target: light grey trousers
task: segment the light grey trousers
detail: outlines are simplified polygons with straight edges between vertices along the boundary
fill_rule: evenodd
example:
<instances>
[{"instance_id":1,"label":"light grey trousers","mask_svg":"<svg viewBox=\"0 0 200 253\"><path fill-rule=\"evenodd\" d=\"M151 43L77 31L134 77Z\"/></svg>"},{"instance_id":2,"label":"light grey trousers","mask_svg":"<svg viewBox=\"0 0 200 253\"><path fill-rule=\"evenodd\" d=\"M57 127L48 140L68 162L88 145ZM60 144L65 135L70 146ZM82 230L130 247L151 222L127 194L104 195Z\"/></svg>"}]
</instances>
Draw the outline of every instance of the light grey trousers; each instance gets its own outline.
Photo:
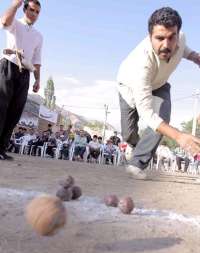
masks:
<instances>
[{"instance_id":1,"label":"light grey trousers","mask_svg":"<svg viewBox=\"0 0 200 253\"><path fill-rule=\"evenodd\" d=\"M130 162L130 164L134 165L142 169L145 169L154 155L159 144L162 138L162 136L160 133L156 132L149 127L147 127L143 133L141 138L139 138L138 129L138 124L139 118L137 108L131 108L119 93L120 108L121 110L121 122L122 136L124 141L135 147L134 154ZM170 86L168 82L160 88L152 91L153 99L156 100L161 101L155 105L157 106L156 110L161 118L168 123L170 121L171 109Z\"/></svg>"}]
</instances>

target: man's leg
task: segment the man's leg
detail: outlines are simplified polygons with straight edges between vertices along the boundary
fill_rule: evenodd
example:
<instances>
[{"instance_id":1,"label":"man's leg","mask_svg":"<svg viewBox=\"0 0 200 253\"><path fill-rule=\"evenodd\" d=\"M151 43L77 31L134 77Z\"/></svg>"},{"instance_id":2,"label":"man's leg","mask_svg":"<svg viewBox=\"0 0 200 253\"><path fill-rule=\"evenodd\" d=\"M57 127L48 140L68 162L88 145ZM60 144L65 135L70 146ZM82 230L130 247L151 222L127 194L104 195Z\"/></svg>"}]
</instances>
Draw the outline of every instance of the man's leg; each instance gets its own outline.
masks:
<instances>
[{"instance_id":1,"label":"man's leg","mask_svg":"<svg viewBox=\"0 0 200 253\"><path fill-rule=\"evenodd\" d=\"M130 164L135 166L141 169L145 169L148 165L153 156L154 155L157 148L161 139L162 139L162 135L161 134L154 131L149 127L144 131L144 132L141 138L137 144L135 149L134 152L133 158L130 162ZM155 106L155 110L159 115L162 118L167 122L170 122L171 108L170 90L170 86L167 82L165 85L158 89L152 92Z\"/></svg>"},{"instance_id":2,"label":"man's leg","mask_svg":"<svg viewBox=\"0 0 200 253\"><path fill-rule=\"evenodd\" d=\"M139 140L138 129L138 124L139 118L138 113L136 108L131 108L119 93L119 97L121 116L121 125L123 141L124 141L128 144L125 150L125 154L126 162L128 162L132 159L133 155L134 148Z\"/></svg>"},{"instance_id":3,"label":"man's leg","mask_svg":"<svg viewBox=\"0 0 200 253\"><path fill-rule=\"evenodd\" d=\"M19 72L18 66L8 61L7 64L8 73L11 77L13 88L12 98L10 100L8 105L7 112L4 124L0 138L0 149L2 149L5 153L5 150L7 146L13 130L20 118L23 111L23 109L25 105L27 97L29 85L29 71L24 69L22 73Z\"/></svg>"},{"instance_id":4,"label":"man's leg","mask_svg":"<svg viewBox=\"0 0 200 253\"><path fill-rule=\"evenodd\" d=\"M135 147L138 141L139 141L138 128L138 124L139 118L138 113L136 108L131 108L119 93L119 97L121 116L121 127L123 140L134 147Z\"/></svg>"},{"instance_id":5,"label":"man's leg","mask_svg":"<svg viewBox=\"0 0 200 253\"><path fill-rule=\"evenodd\" d=\"M188 166L189 168L190 159L186 157L185 157L184 161L185 160L184 172L187 172Z\"/></svg>"},{"instance_id":6,"label":"man's leg","mask_svg":"<svg viewBox=\"0 0 200 253\"><path fill-rule=\"evenodd\" d=\"M181 163L183 160L183 158L178 156L176 156L176 161L178 169L179 170L181 170Z\"/></svg>"},{"instance_id":7,"label":"man's leg","mask_svg":"<svg viewBox=\"0 0 200 253\"><path fill-rule=\"evenodd\" d=\"M0 62L0 113L1 117L0 124L0 154L3 150L4 152L1 141L3 137L4 133L5 126L6 122L6 119L9 117L8 110L13 94L14 84L12 78L13 72L12 74L9 68L8 70L8 62L6 59L2 59Z\"/></svg>"},{"instance_id":8,"label":"man's leg","mask_svg":"<svg viewBox=\"0 0 200 253\"><path fill-rule=\"evenodd\" d=\"M84 147L80 147L80 155L83 160L83 157L86 150L86 148Z\"/></svg>"},{"instance_id":9,"label":"man's leg","mask_svg":"<svg viewBox=\"0 0 200 253\"><path fill-rule=\"evenodd\" d=\"M158 168L161 168L159 167L164 168L164 165L165 157L161 156L160 159L158 166Z\"/></svg>"}]
</instances>

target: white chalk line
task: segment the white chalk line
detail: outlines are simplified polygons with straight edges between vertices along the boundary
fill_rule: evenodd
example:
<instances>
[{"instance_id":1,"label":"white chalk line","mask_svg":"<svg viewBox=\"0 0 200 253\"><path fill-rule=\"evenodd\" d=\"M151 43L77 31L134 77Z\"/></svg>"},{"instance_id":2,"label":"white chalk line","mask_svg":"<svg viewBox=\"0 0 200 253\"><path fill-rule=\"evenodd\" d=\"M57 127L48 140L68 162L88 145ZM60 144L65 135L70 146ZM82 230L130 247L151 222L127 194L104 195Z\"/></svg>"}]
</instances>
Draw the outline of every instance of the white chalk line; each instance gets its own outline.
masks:
<instances>
[{"instance_id":1,"label":"white chalk line","mask_svg":"<svg viewBox=\"0 0 200 253\"><path fill-rule=\"evenodd\" d=\"M68 210L69 210L82 221L89 222L106 221L129 220L130 222L130 218L139 217L143 216L143 217L160 219L163 221L174 221L195 226L200 228L200 216L185 215L176 213L176 212L164 210L150 209L139 208L135 208L131 214L132 215L126 215L122 214L119 208L107 207L100 198L87 196L83 196L75 201L63 202ZM16 202L20 204L19 201L20 199L25 204L31 199L35 197L46 193L42 192L29 190L25 191L15 189L5 188L0 188L0 199L10 202Z\"/></svg>"}]
</instances>

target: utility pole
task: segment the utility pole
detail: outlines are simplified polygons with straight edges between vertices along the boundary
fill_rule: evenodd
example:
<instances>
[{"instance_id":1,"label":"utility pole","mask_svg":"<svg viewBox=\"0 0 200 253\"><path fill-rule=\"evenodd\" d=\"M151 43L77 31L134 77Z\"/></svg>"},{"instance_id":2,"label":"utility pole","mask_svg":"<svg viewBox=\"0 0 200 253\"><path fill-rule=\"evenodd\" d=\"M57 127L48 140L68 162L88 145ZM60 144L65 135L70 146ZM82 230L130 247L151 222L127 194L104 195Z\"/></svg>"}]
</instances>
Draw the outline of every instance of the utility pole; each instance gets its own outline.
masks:
<instances>
[{"instance_id":1,"label":"utility pole","mask_svg":"<svg viewBox=\"0 0 200 253\"><path fill-rule=\"evenodd\" d=\"M195 137L196 133L197 119L198 114L197 110L198 112L198 103L200 96L200 91L198 90L196 90L194 96L194 101L193 114L193 118L192 131L192 135L194 135Z\"/></svg>"},{"instance_id":2,"label":"utility pole","mask_svg":"<svg viewBox=\"0 0 200 253\"><path fill-rule=\"evenodd\" d=\"M110 113L108 110L108 105L104 104L105 114L105 118L103 128L103 139L102 137L104 143L105 137L105 133L106 129L107 119L108 113Z\"/></svg>"}]
</instances>

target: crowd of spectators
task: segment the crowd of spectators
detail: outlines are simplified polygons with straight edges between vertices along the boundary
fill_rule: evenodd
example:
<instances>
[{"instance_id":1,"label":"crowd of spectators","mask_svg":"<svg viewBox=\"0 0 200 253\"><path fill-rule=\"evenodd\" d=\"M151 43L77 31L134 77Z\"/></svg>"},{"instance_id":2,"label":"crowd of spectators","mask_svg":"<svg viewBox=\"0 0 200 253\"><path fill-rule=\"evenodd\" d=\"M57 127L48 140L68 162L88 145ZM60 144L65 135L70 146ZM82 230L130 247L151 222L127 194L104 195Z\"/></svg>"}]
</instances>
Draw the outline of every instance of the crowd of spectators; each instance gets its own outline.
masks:
<instances>
[{"instance_id":1,"label":"crowd of spectators","mask_svg":"<svg viewBox=\"0 0 200 253\"><path fill-rule=\"evenodd\" d=\"M190 165L192 166L193 170L197 172L200 164L200 156L198 155L194 157L193 157L188 153L180 147L176 147L174 150L170 150L170 149L165 141L163 141L161 145L158 146L156 153L156 164L157 164L156 168L159 169L167 169L165 170L171 169L176 171L179 172L187 173Z\"/></svg>"},{"instance_id":2,"label":"crowd of spectators","mask_svg":"<svg viewBox=\"0 0 200 253\"><path fill-rule=\"evenodd\" d=\"M121 163L126 162L125 151L127 147L126 143L122 142L115 130L112 136L104 142L102 137L97 135L92 136L87 132L82 129L73 129L72 124L65 130L63 125L60 125L59 130L53 133L52 124L48 124L47 129L43 131L31 129L27 129L21 126L19 126L12 136L7 151L35 156L42 156L41 152L44 152L43 156L50 158L55 158L66 160L96 162L100 162L100 158L106 164L114 164L116 156L120 153L121 158ZM175 165L177 171L184 172L188 172L189 165L192 163L196 170L197 170L200 164L200 157L191 157L182 149L178 147L171 151L164 140L161 145L158 146L156 153L156 168L169 168ZM45 149L40 148L45 146Z\"/></svg>"},{"instance_id":3,"label":"crowd of spectators","mask_svg":"<svg viewBox=\"0 0 200 253\"><path fill-rule=\"evenodd\" d=\"M69 160L72 154L71 160L77 161L98 162L102 156L102 154L106 164L114 164L114 157L119 149L119 145L121 141L116 132L104 143L101 136L94 135L92 136L87 132L82 129L73 129L73 125L69 125L67 129L65 130L63 125L60 125L59 130L55 132L53 132L51 124L48 124L47 129L43 131L32 129L27 129L23 127L19 126L13 133L8 147L8 151L23 154L34 156L41 156L41 152L44 152L44 156L50 158L56 158L65 160ZM45 146L45 149L40 148Z\"/></svg>"}]
</instances>

